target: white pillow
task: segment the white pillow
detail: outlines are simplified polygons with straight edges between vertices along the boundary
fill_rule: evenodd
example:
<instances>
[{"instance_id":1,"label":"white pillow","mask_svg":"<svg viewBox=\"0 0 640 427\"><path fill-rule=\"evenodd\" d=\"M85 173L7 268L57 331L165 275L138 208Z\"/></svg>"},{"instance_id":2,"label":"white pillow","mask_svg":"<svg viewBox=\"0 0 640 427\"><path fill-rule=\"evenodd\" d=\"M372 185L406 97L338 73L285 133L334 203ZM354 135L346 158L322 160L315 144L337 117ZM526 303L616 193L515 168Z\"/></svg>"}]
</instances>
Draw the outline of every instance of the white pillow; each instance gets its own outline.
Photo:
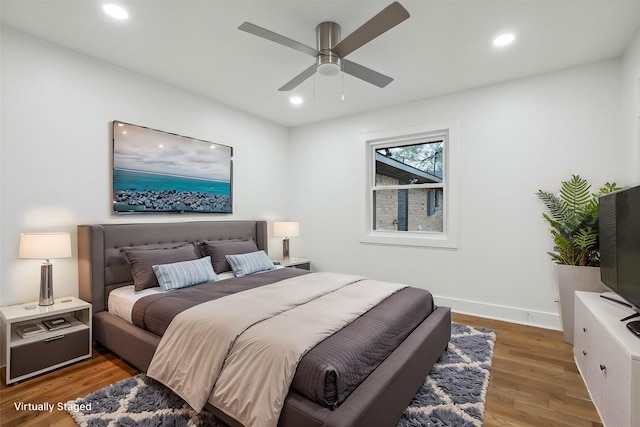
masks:
<instances>
[{"instance_id":1,"label":"white pillow","mask_svg":"<svg viewBox=\"0 0 640 427\"><path fill-rule=\"evenodd\" d=\"M264 250L242 254L230 255L226 255L226 258L230 265L236 277L241 277L253 273L275 269L274 265L267 255Z\"/></svg>"},{"instance_id":2,"label":"white pillow","mask_svg":"<svg viewBox=\"0 0 640 427\"><path fill-rule=\"evenodd\" d=\"M169 264L153 265L153 270L163 291L173 290L203 283L215 281L218 279L213 269L211 262L211 258L208 256L197 260L178 262Z\"/></svg>"}]
</instances>

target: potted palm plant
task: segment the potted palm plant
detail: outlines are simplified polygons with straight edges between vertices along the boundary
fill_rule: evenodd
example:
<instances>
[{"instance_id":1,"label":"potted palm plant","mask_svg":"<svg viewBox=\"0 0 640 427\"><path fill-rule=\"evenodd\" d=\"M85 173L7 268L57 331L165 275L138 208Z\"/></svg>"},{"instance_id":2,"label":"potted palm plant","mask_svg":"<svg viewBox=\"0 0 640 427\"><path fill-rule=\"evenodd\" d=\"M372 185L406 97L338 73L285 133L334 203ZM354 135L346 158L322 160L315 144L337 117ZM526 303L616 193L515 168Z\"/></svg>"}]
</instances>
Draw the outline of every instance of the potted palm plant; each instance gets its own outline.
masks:
<instances>
[{"instance_id":1,"label":"potted palm plant","mask_svg":"<svg viewBox=\"0 0 640 427\"><path fill-rule=\"evenodd\" d=\"M600 256L599 245L598 204L600 196L620 189L615 183L607 183L595 193L590 193L591 185L578 175L573 175L570 180L561 182L561 187L558 195L539 190L537 194L549 211L542 215L551 227L550 231L554 241L554 252L548 252L555 264L557 269L561 319L565 341L573 345L574 292L578 290L591 291L601 291L606 289L600 280L599 269Z\"/></svg>"}]
</instances>

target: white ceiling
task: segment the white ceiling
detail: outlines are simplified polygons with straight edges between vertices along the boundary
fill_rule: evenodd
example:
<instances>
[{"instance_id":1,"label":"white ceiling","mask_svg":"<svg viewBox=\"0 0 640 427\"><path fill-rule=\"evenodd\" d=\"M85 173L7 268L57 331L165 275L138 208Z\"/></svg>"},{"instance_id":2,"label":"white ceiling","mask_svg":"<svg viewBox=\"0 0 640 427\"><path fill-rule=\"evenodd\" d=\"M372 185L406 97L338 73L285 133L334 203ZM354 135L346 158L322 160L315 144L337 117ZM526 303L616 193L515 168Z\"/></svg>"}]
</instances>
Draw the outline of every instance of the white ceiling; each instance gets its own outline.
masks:
<instances>
[{"instance_id":1,"label":"white ceiling","mask_svg":"<svg viewBox=\"0 0 640 427\"><path fill-rule=\"evenodd\" d=\"M290 93L278 92L278 88L314 62L312 57L238 30L245 20L315 48L315 26L322 21L335 21L341 25L343 39L393 0L231 0L108 0L126 7L130 16L126 21L116 21L103 14L100 0L0 0L2 24L281 124L294 126L455 92L620 56L640 26L640 0L567 1L537 0L463 1L399 0L411 15L409 19L348 56L351 60L396 79L383 90L348 75L330 77L314 76ZM491 43L494 37L505 31L515 32L516 41L508 47L496 48ZM287 100L292 93L305 98L304 105L293 106Z\"/></svg>"}]
</instances>

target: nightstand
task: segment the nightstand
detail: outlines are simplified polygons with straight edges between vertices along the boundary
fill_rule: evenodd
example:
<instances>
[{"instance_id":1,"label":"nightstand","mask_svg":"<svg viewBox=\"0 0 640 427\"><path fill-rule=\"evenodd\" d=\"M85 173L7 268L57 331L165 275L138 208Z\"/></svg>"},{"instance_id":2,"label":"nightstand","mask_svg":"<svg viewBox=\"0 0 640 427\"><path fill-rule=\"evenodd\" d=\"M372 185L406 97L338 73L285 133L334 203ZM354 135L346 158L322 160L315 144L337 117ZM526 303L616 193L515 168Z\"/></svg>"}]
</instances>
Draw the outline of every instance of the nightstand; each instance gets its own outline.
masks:
<instances>
[{"instance_id":1,"label":"nightstand","mask_svg":"<svg viewBox=\"0 0 640 427\"><path fill-rule=\"evenodd\" d=\"M310 260L305 258L301 258L291 257L292 258L278 260L276 262L285 267L290 267L302 269L311 271L310 264Z\"/></svg>"},{"instance_id":2,"label":"nightstand","mask_svg":"<svg viewBox=\"0 0 640 427\"><path fill-rule=\"evenodd\" d=\"M74 297L66 297L53 300L55 304L47 306L39 306L37 302L31 303L0 307L0 315L2 319L2 335L6 348L6 365L5 382L9 384L91 357L92 353L92 308L91 304ZM32 324L43 326L45 332L23 338L18 332L17 328ZM47 320L65 318L69 323L69 327L49 330L42 322Z\"/></svg>"}]
</instances>

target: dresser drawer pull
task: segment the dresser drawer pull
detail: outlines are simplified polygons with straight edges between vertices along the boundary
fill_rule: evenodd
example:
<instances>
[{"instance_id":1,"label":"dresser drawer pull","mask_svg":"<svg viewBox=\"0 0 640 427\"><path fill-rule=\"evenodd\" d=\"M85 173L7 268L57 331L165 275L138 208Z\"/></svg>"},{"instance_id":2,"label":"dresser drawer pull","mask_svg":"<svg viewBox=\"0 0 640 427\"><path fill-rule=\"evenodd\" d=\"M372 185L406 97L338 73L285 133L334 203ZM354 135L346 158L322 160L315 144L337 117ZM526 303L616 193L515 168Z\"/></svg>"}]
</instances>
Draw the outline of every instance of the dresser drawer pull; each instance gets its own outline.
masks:
<instances>
[{"instance_id":1,"label":"dresser drawer pull","mask_svg":"<svg viewBox=\"0 0 640 427\"><path fill-rule=\"evenodd\" d=\"M64 335L59 335L59 336L48 338L43 341L46 342L50 342L55 341L61 339L62 339L66 336Z\"/></svg>"},{"instance_id":2,"label":"dresser drawer pull","mask_svg":"<svg viewBox=\"0 0 640 427\"><path fill-rule=\"evenodd\" d=\"M587 353L584 349L582 352L585 357L587 354Z\"/></svg>"},{"instance_id":3,"label":"dresser drawer pull","mask_svg":"<svg viewBox=\"0 0 640 427\"><path fill-rule=\"evenodd\" d=\"M605 371L606 369L606 365L602 364L600 364L599 367L601 371Z\"/></svg>"}]
</instances>

